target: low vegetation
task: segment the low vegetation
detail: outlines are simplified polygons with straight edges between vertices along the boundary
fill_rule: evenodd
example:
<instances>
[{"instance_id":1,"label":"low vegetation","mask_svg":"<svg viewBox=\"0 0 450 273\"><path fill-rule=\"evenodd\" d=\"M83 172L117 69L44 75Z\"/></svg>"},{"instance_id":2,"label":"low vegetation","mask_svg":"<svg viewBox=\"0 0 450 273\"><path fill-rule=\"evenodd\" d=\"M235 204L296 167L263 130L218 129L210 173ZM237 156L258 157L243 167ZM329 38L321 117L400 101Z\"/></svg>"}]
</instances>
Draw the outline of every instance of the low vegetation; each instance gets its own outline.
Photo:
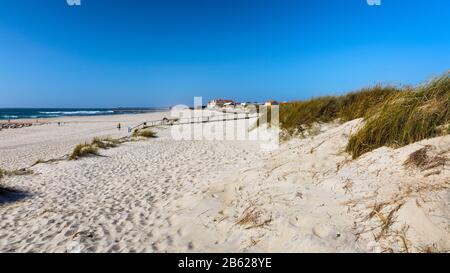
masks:
<instances>
[{"instance_id":1,"label":"low vegetation","mask_svg":"<svg viewBox=\"0 0 450 273\"><path fill-rule=\"evenodd\" d=\"M103 149L113 148L118 146L121 142L117 139L113 139L109 137L105 138L97 138L99 137L92 139L91 145L97 146L98 148Z\"/></svg>"},{"instance_id":2,"label":"low vegetation","mask_svg":"<svg viewBox=\"0 0 450 273\"><path fill-rule=\"evenodd\" d=\"M98 155L98 147L95 145L86 143L84 144L78 144L74 149L70 156L69 155L70 160L75 160L81 157L84 157L90 155Z\"/></svg>"},{"instance_id":3,"label":"low vegetation","mask_svg":"<svg viewBox=\"0 0 450 273\"><path fill-rule=\"evenodd\" d=\"M41 164L47 162L43 159L40 158L34 162L31 166L32 167L36 165Z\"/></svg>"},{"instance_id":4,"label":"low vegetation","mask_svg":"<svg viewBox=\"0 0 450 273\"><path fill-rule=\"evenodd\" d=\"M358 118L364 118L365 124L357 133L351 136L346 150L356 158L365 153L382 146L400 147L423 139L450 133L450 81L449 72L442 76L416 88L408 87L377 86L340 96L333 96L316 98L304 101L285 103L280 106L280 126L289 136L301 134L315 124L329 122L336 120L344 122Z\"/></svg>"},{"instance_id":5,"label":"low vegetation","mask_svg":"<svg viewBox=\"0 0 450 273\"><path fill-rule=\"evenodd\" d=\"M72 153L68 156L69 160L76 160L82 157L90 156L99 154L99 149L107 149L116 147L121 144L125 142L130 141L130 137L126 137L118 139L114 139L110 137L102 138L96 137L89 143L79 144L73 149ZM3 177L7 175L28 175L33 174L33 171L27 168L10 171L6 171L0 168L0 182ZM148 129L144 129L140 130L135 130L132 136L135 137L153 138L156 137L156 133ZM53 159L47 160L39 159L33 164L30 166L32 167L39 164L59 161L62 160L66 160L67 158L65 155L64 157ZM4 193L5 189L1 187L0 183L0 194Z\"/></svg>"},{"instance_id":6,"label":"low vegetation","mask_svg":"<svg viewBox=\"0 0 450 273\"><path fill-rule=\"evenodd\" d=\"M380 105L402 90L395 87L388 87L376 86L372 88L367 88L357 92L353 92L342 96L331 96L315 98L309 100L296 102L287 103L280 106L280 120L281 128L291 134L303 133L303 131L307 130L317 123L324 123L333 121L337 119L344 122L358 118L364 118L369 117L379 109Z\"/></svg>"},{"instance_id":7,"label":"low vegetation","mask_svg":"<svg viewBox=\"0 0 450 273\"><path fill-rule=\"evenodd\" d=\"M78 144L69 156L69 160L75 160L82 157L93 155L98 155L99 149L107 149L116 147L125 142L130 141L129 137L118 139L114 139L109 137L103 138L95 137L90 143ZM148 129L143 130L135 130L132 135L133 137L137 137L152 138L156 137L156 133ZM38 160L34 165L49 161Z\"/></svg>"},{"instance_id":8,"label":"low vegetation","mask_svg":"<svg viewBox=\"0 0 450 273\"><path fill-rule=\"evenodd\" d=\"M121 142L121 141L117 139L113 139L109 137L103 138L96 137L89 143L79 144L75 147L73 151L69 157L70 160L75 160L81 157L83 157L91 155L98 155L98 150L101 149L105 149L117 147Z\"/></svg>"},{"instance_id":9,"label":"low vegetation","mask_svg":"<svg viewBox=\"0 0 450 273\"><path fill-rule=\"evenodd\" d=\"M358 157L362 154L382 146L400 147L424 139L438 136L444 134L448 134L448 125L450 122L450 83L449 72L447 74L415 89L407 89L395 95L384 103L372 118L368 118L363 128L350 138L347 151L351 152L354 158Z\"/></svg>"},{"instance_id":10,"label":"low vegetation","mask_svg":"<svg viewBox=\"0 0 450 273\"><path fill-rule=\"evenodd\" d=\"M34 173L33 171L27 168L20 168L22 169L11 170L7 171L7 170L0 169L0 180L5 176L17 176L26 175L30 175Z\"/></svg>"},{"instance_id":11,"label":"low vegetation","mask_svg":"<svg viewBox=\"0 0 450 273\"><path fill-rule=\"evenodd\" d=\"M135 129L132 136L135 137L151 138L155 138L157 134L149 129L142 129L144 130Z\"/></svg>"}]
</instances>

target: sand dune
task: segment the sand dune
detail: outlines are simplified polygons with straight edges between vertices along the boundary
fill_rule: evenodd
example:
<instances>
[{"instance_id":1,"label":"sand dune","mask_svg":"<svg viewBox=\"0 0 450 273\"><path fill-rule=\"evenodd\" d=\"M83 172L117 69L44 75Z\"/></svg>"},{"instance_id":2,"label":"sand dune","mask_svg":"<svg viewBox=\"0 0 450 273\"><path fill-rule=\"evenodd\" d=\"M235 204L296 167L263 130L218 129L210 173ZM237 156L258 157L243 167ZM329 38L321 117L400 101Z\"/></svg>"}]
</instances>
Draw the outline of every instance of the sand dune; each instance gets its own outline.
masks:
<instances>
[{"instance_id":1,"label":"sand dune","mask_svg":"<svg viewBox=\"0 0 450 273\"><path fill-rule=\"evenodd\" d=\"M424 147L430 147L432 159L434 154L447 159L450 155L450 136L426 140L399 149L381 148L353 161L344 151L349 135L357 129L362 120L355 120L339 126L323 126L319 135L301 140L293 140L283 145L278 151L230 176L225 180L211 186L186 216L183 224L191 227L192 237L199 238L201 234L209 234L202 239L202 250L207 251L296 252L445 252L450 251L450 167L448 162L435 165L425 171L403 165L410 154Z\"/></svg>"}]
</instances>

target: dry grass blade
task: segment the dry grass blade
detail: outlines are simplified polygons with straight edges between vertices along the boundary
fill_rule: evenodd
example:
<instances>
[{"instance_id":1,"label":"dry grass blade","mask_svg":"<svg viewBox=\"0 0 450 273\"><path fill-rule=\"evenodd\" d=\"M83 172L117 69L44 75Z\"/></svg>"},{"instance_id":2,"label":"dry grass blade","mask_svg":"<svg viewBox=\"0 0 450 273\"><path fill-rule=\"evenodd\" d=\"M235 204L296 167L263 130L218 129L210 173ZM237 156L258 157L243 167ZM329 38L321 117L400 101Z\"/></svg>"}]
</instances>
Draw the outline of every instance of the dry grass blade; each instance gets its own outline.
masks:
<instances>
[{"instance_id":1,"label":"dry grass blade","mask_svg":"<svg viewBox=\"0 0 450 273\"><path fill-rule=\"evenodd\" d=\"M422 167L426 165L429 159L427 153L430 148L428 145L410 154L408 158L404 163L403 165L406 166Z\"/></svg>"},{"instance_id":2,"label":"dry grass blade","mask_svg":"<svg viewBox=\"0 0 450 273\"><path fill-rule=\"evenodd\" d=\"M271 218L267 219L263 219L263 214L262 210L258 209L254 204L252 204L244 210L242 215L240 219L236 222L236 225L240 225L245 227L245 229L259 228L267 226L272 220Z\"/></svg>"},{"instance_id":3,"label":"dry grass blade","mask_svg":"<svg viewBox=\"0 0 450 273\"><path fill-rule=\"evenodd\" d=\"M346 179L346 180L342 188L345 192L345 194L346 194L350 193L351 195L353 184L353 183L350 179Z\"/></svg>"},{"instance_id":4,"label":"dry grass blade","mask_svg":"<svg viewBox=\"0 0 450 273\"><path fill-rule=\"evenodd\" d=\"M423 253L449 253L450 251L450 249L444 249L437 246L436 243L432 243L434 244L427 245L423 245L418 248L418 252Z\"/></svg>"},{"instance_id":5,"label":"dry grass blade","mask_svg":"<svg viewBox=\"0 0 450 273\"><path fill-rule=\"evenodd\" d=\"M432 148L432 146L428 145L410 154L403 164L405 166L410 168L413 167L421 169L421 171L425 171L433 169L439 167L444 167L448 158L439 155L429 156L429 152Z\"/></svg>"},{"instance_id":6,"label":"dry grass blade","mask_svg":"<svg viewBox=\"0 0 450 273\"><path fill-rule=\"evenodd\" d=\"M372 211L371 212L368 217L369 219L374 217L375 215L378 218L381 224L381 229L379 233L375 236L375 240L378 241L387 234L387 233L392 225L395 221L395 213L403 206L404 202L401 202L394 207L394 208L390 210L388 214L386 215L382 213L383 208L391 204L386 202L378 204L375 204Z\"/></svg>"}]
</instances>

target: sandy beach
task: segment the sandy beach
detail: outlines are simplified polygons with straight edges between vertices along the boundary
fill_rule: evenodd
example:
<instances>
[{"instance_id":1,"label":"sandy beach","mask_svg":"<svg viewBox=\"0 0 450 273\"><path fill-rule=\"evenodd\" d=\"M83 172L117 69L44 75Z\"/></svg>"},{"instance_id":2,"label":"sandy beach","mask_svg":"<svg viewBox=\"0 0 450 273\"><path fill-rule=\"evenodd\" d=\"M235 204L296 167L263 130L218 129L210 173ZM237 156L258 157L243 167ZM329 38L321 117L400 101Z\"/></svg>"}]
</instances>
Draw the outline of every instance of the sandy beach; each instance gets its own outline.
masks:
<instances>
[{"instance_id":1,"label":"sandy beach","mask_svg":"<svg viewBox=\"0 0 450 273\"><path fill-rule=\"evenodd\" d=\"M173 255L146 255L144 263L152 269L161 267L175 271L279 271L283 267L303 269L305 260L316 267L324 262L285 253L450 253L450 1L393 1L371 0L339 1L105 1L61 0L57 1L3 1L0 10L0 221L0 253L177 253ZM117 259L116 264L130 265ZM350 267L340 259L340 266Z\"/></svg>"},{"instance_id":2,"label":"sandy beach","mask_svg":"<svg viewBox=\"0 0 450 273\"><path fill-rule=\"evenodd\" d=\"M262 149L259 142L254 140L173 140L170 127L156 127L157 138L123 143L118 147L101 151L99 156L32 165L36 160L58 158L70 153L74 146L100 136L121 137L128 135L126 127L169 116L168 112L132 115L62 118L64 125L50 124L0 131L0 167L7 170L30 168L31 174L9 176L2 180L2 184L20 192L11 195L0 204L0 252L249 252L401 252L448 251L450 247L450 168L447 162L421 170L404 164L410 154L426 146L428 153L448 158L450 154L450 137L446 136L422 141L395 150L383 147L354 160L343 151L351 133L361 126L362 120L358 119L341 125L333 123L321 125L318 135L283 142L277 150L269 152ZM241 126L250 127L254 120L241 120ZM115 127L119 121L123 127L120 131Z\"/></svg>"},{"instance_id":3,"label":"sandy beach","mask_svg":"<svg viewBox=\"0 0 450 273\"><path fill-rule=\"evenodd\" d=\"M0 252L16 252L115 251L144 251L148 252L181 249L198 251L192 243L180 244L178 238L183 236L183 230L174 227L177 220L177 214L189 204L190 197L199 193L209 184L220 179L224 174L235 172L245 163L254 161L259 156L257 143L246 141L182 141L172 140L169 128L158 128L158 138L144 141L126 143L116 148L103 151L100 156L33 166L33 175L7 177L2 183L24 192L27 196L14 202L5 202L0 205L1 214ZM100 136L122 137L128 134L126 129L117 130L116 126L119 121L123 127L134 126L142 122L167 117L169 112L134 115L63 118L64 125L51 124L1 131L1 167L10 170L28 167L39 159L58 158L70 152L76 144L85 142ZM183 203L180 199L189 200Z\"/></svg>"}]
</instances>

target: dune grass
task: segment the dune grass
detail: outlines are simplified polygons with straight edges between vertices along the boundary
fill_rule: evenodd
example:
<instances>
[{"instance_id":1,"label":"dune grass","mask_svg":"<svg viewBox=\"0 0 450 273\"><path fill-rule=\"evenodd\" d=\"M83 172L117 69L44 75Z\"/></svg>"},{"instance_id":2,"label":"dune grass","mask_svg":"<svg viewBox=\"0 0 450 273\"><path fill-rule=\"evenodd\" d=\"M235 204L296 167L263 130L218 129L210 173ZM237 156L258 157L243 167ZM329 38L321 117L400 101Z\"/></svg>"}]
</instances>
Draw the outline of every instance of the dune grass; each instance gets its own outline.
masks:
<instances>
[{"instance_id":1,"label":"dune grass","mask_svg":"<svg viewBox=\"0 0 450 273\"><path fill-rule=\"evenodd\" d=\"M105 149L117 147L120 143L120 141L119 140L108 137L104 138L99 138L97 137L92 140L91 145L94 145L98 147L98 148Z\"/></svg>"},{"instance_id":2,"label":"dune grass","mask_svg":"<svg viewBox=\"0 0 450 273\"><path fill-rule=\"evenodd\" d=\"M337 119L344 122L358 118L368 117L374 113L385 101L401 91L398 87L389 87L375 86L375 87L363 89L357 92L353 92L342 96L329 96L310 99L310 100L286 103L280 106L280 119L281 129L285 130L289 135L300 133L312 127L316 123L325 123L333 121Z\"/></svg>"},{"instance_id":3,"label":"dune grass","mask_svg":"<svg viewBox=\"0 0 450 273\"><path fill-rule=\"evenodd\" d=\"M145 129L143 130L135 129L132 135L134 137L154 138L156 137L156 133L153 131L149 129Z\"/></svg>"},{"instance_id":4,"label":"dune grass","mask_svg":"<svg viewBox=\"0 0 450 273\"><path fill-rule=\"evenodd\" d=\"M98 146L86 143L84 144L78 144L74 149L69 157L70 160L75 160L81 157L84 157L90 155L98 155Z\"/></svg>"},{"instance_id":5,"label":"dune grass","mask_svg":"<svg viewBox=\"0 0 450 273\"><path fill-rule=\"evenodd\" d=\"M356 158L367 152L382 146L399 147L424 139L438 136L449 133L448 127L450 122L450 82L449 73L442 76L414 89L406 89L387 100L373 116L367 119L364 127L351 137L346 150Z\"/></svg>"},{"instance_id":6,"label":"dune grass","mask_svg":"<svg viewBox=\"0 0 450 273\"><path fill-rule=\"evenodd\" d=\"M399 147L427 138L450 133L450 84L449 71L442 76L415 88L409 87L376 86L341 96L332 96L315 98L310 100L286 103L280 106L280 120L281 128L289 135L301 134L316 123L323 123L337 120L344 122L358 118L365 118L365 124L357 133L351 136L346 149L355 158L365 153L382 146Z\"/></svg>"},{"instance_id":7,"label":"dune grass","mask_svg":"<svg viewBox=\"0 0 450 273\"><path fill-rule=\"evenodd\" d=\"M101 149L107 149L116 147L122 143L123 143L123 141L109 137L104 138L96 137L89 143L79 144L74 148L74 149L69 157L70 160L75 160L81 157L83 157L91 155L98 155L98 150ZM39 162L39 161L34 164L38 164L40 163L44 161Z\"/></svg>"}]
</instances>

